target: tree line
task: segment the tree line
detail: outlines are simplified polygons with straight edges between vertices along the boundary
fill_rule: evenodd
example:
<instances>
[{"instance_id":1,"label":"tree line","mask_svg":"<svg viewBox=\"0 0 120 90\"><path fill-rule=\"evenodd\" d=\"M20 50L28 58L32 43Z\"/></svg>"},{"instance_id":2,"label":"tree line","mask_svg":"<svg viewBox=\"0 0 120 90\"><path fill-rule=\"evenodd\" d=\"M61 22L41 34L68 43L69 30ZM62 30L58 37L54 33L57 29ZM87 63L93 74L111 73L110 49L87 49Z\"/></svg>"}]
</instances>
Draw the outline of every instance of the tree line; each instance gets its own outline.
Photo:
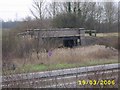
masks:
<instances>
[{"instance_id":1,"label":"tree line","mask_svg":"<svg viewBox=\"0 0 120 90\"><path fill-rule=\"evenodd\" d=\"M33 0L33 8L31 9L30 10L32 14L37 22L36 24L38 23L39 28L44 28L47 26L43 27L42 27L43 25L48 22L53 24L48 24L49 26L47 27L69 28L79 28L94 29L98 31L96 32L116 32L118 29L118 3L112 2L53 2L49 3L44 1L46 0ZM44 22L45 20L46 22Z\"/></svg>"},{"instance_id":2,"label":"tree line","mask_svg":"<svg viewBox=\"0 0 120 90\"><path fill-rule=\"evenodd\" d=\"M16 26L20 29L19 31L24 30L22 29L35 28L77 28L94 29L98 31L96 32L114 32L118 31L118 25L119 17L118 13L119 5L117 2L47 2L44 0L33 0L32 9L31 7L30 11L33 16L34 17L30 17L30 15L24 19L23 20L22 22L18 21L10 22L12 21L7 22L3 22L3 28L16 28Z\"/></svg>"}]
</instances>

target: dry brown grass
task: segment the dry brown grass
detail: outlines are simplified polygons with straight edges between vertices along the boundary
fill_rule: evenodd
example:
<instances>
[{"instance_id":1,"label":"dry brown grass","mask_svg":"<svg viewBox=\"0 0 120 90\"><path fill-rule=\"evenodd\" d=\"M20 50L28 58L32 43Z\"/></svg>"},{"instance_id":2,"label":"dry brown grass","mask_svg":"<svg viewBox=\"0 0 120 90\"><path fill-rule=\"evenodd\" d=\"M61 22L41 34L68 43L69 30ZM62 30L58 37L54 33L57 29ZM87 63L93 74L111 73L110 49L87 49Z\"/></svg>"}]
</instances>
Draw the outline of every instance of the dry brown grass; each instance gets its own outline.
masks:
<instances>
[{"instance_id":1,"label":"dry brown grass","mask_svg":"<svg viewBox=\"0 0 120 90\"><path fill-rule=\"evenodd\" d=\"M108 59L113 57L111 56L115 56L117 55L117 51L114 51L108 48L105 48L105 46L94 45L94 46L83 47L79 48L69 49L57 49L53 51L53 56L51 58L52 63L57 62L55 61L60 62L74 63L87 62L84 60L88 60L101 59Z\"/></svg>"},{"instance_id":2,"label":"dry brown grass","mask_svg":"<svg viewBox=\"0 0 120 90\"><path fill-rule=\"evenodd\" d=\"M69 49L71 48L66 48L56 49L52 51L52 56L50 56L49 58L48 53L39 53L39 59L38 61L36 53L33 53L31 57L31 59L26 59L26 63L29 64L48 64L46 65L51 64L66 63L71 63L69 64L74 63L74 64L83 63L87 63L91 61L100 60L101 60L102 63L102 59L104 62L105 58L107 60L111 59L112 60L118 60L118 51L116 49L112 49L108 47L106 48L105 46L101 45L94 45L92 46L80 47ZM25 62L25 60L14 60L15 62L13 63L18 63L20 64L21 62L22 66Z\"/></svg>"},{"instance_id":3,"label":"dry brown grass","mask_svg":"<svg viewBox=\"0 0 120 90\"><path fill-rule=\"evenodd\" d=\"M97 44L104 45L106 46L115 48L119 50L119 46L120 42L119 44L120 38L120 37L117 37L113 36L115 37L102 37L98 38L98 40L96 42Z\"/></svg>"}]
</instances>

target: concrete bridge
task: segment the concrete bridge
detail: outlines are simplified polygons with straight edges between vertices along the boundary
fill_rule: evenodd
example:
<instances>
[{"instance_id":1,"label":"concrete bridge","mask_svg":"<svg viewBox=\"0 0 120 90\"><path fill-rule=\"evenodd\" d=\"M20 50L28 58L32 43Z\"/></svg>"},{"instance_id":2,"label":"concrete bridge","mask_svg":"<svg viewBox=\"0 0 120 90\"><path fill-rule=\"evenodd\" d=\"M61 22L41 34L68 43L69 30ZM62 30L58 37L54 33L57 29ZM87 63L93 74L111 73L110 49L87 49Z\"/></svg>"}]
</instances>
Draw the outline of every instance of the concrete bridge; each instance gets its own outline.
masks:
<instances>
[{"instance_id":1,"label":"concrete bridge","mask_svg":"<svg viewBox=\"0 0 120 90\"><path fill-rule=\"evenodd\" d=\"M85 38L85 33L89 33L90 36L94 35L92 34L93 32L96 37L96 31L94 30L86 30L83 28L53 28L51 29L29 29L24 32L18 34L18 36L33 38L34 38L38 39L42 41L45 40L43 41L47 40L45 41L49 40L48 41L52 40L53 41L57 40L58 42L58 40L66 47L71 47L76 46L83 45L85 44L85 40L84 36Z\"/></svg>"}]
</instances>

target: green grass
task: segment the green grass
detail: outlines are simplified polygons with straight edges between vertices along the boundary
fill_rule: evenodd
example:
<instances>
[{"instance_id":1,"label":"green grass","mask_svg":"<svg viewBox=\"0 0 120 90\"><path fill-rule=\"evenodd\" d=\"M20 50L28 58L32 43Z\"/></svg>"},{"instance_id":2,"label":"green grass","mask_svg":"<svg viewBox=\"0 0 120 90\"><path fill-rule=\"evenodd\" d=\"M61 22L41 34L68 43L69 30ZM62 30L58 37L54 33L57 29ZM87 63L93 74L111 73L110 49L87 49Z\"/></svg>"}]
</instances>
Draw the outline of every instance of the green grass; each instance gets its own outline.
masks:
<instances>
[{"instance_id":1,"label":"green grass","mask_svg":"<svg viewBox=\"0 0 120 90\"><path fill-rule=\"evenodd\" d=\"M104 60L104 63L103 60L92 60L89 62L75 63L71 64L67 63L62 63L47 65L42 64L32 65L27 65L24 67L25 71L43 71L50 70L63 69L67 68L80 67L85 66L98 65L105 64L118 63L118 60L106 60L108 59Z\"/></svg>"},{"instance_id":2,"label":"green grass","mask_svg":"<svg viewBox=\"0 0 120 90\"><path fill-rule=\"evenodd\" d=\"M14 71L7 71L3 74L5 75L9 74L22 73L36 72L45 71L53 70L64 69L78 67L90 66L95 65L109 64L118 63L118 60L106 60L108 59L104 60L104 63L103 60L92 60L88 62L87 60L87 62L77 63L70 64L68 63L62 63L47 65L41 64L31 65L33 64L26 65L23 67L19 68Z\"/></svg>"},{"instance_id":3,"label":"green grass","mask_svg":"<svg viewBox=\"0 0 120 90\"><path fill-rule=\"evenodd\" d=\"M34 72L39 71L45 71L50 70L61 69L75 67L76 65L77 64L72 64L62 63L60 64L46 65L42 64L32 65L27 65L19 69L20 71L25 72L31 72L36 71Z\"/></svg>"}]
</instances>

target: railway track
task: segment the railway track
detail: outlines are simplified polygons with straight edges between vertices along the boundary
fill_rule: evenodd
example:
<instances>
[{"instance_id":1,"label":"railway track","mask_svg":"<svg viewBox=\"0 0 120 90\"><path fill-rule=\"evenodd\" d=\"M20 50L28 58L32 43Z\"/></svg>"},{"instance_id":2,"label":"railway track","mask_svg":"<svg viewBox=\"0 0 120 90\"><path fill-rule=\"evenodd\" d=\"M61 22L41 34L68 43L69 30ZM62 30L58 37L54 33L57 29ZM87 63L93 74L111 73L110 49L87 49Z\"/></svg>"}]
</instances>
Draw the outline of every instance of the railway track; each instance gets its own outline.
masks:
<instances>
[{"instance_id":1,"label":"railway track","mask_svg":"<svg viewBox=\"0 0 120 90\"><path fill-rule=\"evenodd\" d=\"M106 86L113 87L118 87L118 73L120 73L120 64L108 64L104 65L101 65L85 67L73 68L69 69L57 70L41 72L31 73L21 74L5 76L2 76L2 88L61 88L74 88L89 87L93 87L93 85L94 84L94 87L102 87ZM107 86L108 82L105 86L104 84L104 81L109 81L112 83L108 85ZM97 82L97 84L94 83L93 82L93 80ZM101 80L103 80L103 85L101 84ZM114 81L114 85L113 86L112 81Z\"/></svg>"}]
</instances>

